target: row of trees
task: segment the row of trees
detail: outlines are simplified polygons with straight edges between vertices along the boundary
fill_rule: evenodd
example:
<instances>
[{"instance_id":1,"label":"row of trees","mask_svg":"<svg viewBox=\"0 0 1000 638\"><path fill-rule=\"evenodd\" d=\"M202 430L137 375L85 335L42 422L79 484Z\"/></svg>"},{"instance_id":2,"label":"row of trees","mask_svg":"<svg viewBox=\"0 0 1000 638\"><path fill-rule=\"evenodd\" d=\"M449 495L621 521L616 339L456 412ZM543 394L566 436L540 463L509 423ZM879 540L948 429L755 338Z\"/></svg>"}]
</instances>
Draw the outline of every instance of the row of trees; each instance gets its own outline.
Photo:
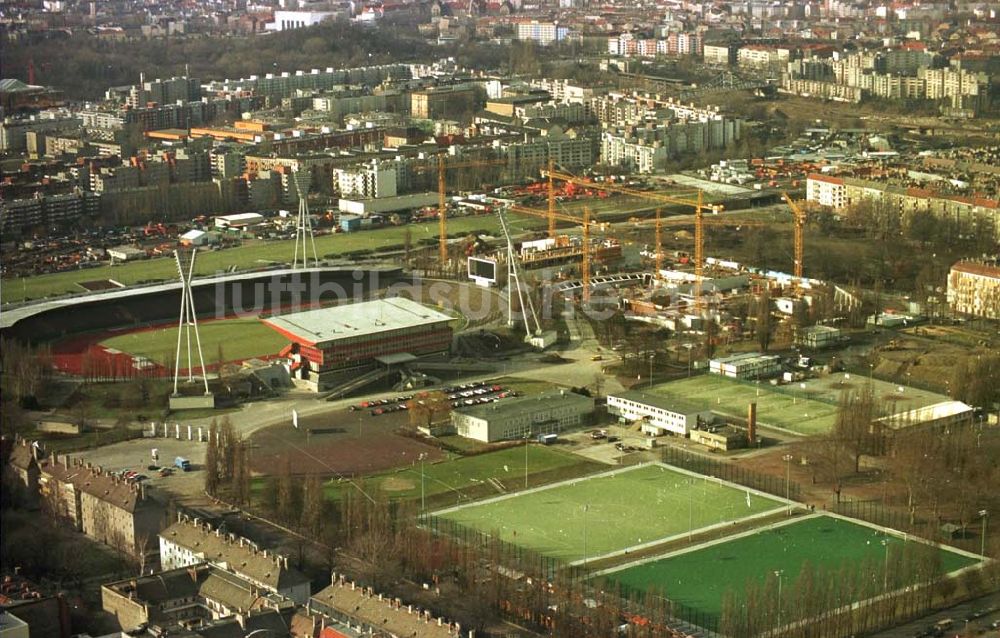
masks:
<instances>
[{"instance_id":1,"label":"row of trees","mask_svg":"<svg viewBox=\"0 0 1000 638\"><path fill-rule=\"evenodd\" d=\"M209 495L216 496L224 489L237 505L249 505L251 500L249 454L249 443L241 435L236 433L229 418L224 416L220 425L214 418L210 425L206 450L204 484L205 490Z\"/></svg>"},{"instance_id":2,"label":"row of trees","mask_svg":"<svg viewBox=\"0 0 1000 638\"><path fill-rule=\"evenodd\" d=\"M36 397L52 374L52 353L47 345L35 347L19 340L0 338L0 359L4 373L0 377L0 385L5 396L23 405L33 404Z\"/></svg>"},{"instance_id":3,"label":"row of trees","mask_svg":"<svg viewBox=\"0 0 1000 638\"><path fill-rule=\"evenodd\" d=\"M954 592L954 581L945 578L939 549L920 541L888 545L885 560L869 560L860 565L848 564L830 568L820 568L806 561L797 575L770 572L762 579L751 580L724 593L719 625L721 634L733 636L778 635L784 636L837 637L871 632L900 619L910 617L931 607L936 595L947 595ZM856 608L851 606L858 601L871 601Z\"/></svg>"},{"instance_id":4,"label":"row of trees","mask_svg":"<svg viewBox=\"0 0 1000 638\"><path fill-rule=\"evenodd\" d=\"M943 431L908 422L911 417L895 404L877 400L871 388L866 386L859 390L842 393L833 429L829 434L813 437L803 450L812 470L814 482L830 486L838 502L844 482L862 472L861 461L863 457L879 457L878 463L884 472L884 506L898 505L907 512L908 526L933 536L943 520L954 520L964 529L974 521L982 509L993 511L1000 506L1000 496L993 488L1000 483L1000 467L993 461L1000 452L1000 441L970 424L957 424ZM899 494L897 503L892 494Z\"/></svg>"},{"instance_id":5,"label":"row of trees","mask_svg":"<svg viewBox=\"0 0 1000 638\"><path fill-rule=\"evenodd\" d=\"M284 31L266 36L227 37L223 47L216 38L193 35L168 40L166 45L151 46L144 40L103 41L80 30L66 38L48 36L41 40L19 40L16 47L1 41L7 58L5 68L25 82L30 59L39 66L44 62L59 62L41 67L36 82L61 88L70 99L97 99L110 86L125 85L137 82L142 71L149 77L168 77L186 74L200 78L233 78L278 71L331 67L346 67L431 59L432 46L411 27L389 26L359 29L350 24L331 22L309 28ZM434 54L449 55L448 51Z\"/></svg>"}]
</instances>

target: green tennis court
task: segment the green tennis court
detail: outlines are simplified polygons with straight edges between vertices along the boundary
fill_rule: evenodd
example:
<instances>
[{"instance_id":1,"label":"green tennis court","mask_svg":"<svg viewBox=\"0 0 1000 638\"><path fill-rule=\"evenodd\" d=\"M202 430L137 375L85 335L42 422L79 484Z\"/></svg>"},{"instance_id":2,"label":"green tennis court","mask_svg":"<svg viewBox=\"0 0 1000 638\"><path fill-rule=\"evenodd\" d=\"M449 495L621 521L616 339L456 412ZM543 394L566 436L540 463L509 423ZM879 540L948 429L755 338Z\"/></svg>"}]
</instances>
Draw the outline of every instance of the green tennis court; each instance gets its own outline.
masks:
<instances>
[{"instance_id":1,"label":"green tennis court","mask_svg":"<svg viewBox=\"0 0 1000 638\"><path fill-rule=\"evenodd\" d=\"M561 483L525 493L438 512L439 517L487 533L497 534L502 539L552 557L572 562L606 555L718 524L727 523L783 507L780 502L770 497L758 495L711 478L688 475L661 464L652 464Z\"/></svg>"},{"instance_id":2,"label":"green tennis court","mask_svg":"<svg viewBox=\"0 0 1000 638\"><path fill-rule=\"evenodd\" d=\"M761 424L771 425L804 435L824 433L832 430L836 417L837 407L835 402L822 402L802 396L796 396L790 391L778 391L766 383L756 384L742 382L713 374L705 374L691 378L662 384L653 387L652 392L657 395L702 405L709 409L737 417L745 417L749 403L757 402L758 420Z\"/></svg>"}]
</instances>

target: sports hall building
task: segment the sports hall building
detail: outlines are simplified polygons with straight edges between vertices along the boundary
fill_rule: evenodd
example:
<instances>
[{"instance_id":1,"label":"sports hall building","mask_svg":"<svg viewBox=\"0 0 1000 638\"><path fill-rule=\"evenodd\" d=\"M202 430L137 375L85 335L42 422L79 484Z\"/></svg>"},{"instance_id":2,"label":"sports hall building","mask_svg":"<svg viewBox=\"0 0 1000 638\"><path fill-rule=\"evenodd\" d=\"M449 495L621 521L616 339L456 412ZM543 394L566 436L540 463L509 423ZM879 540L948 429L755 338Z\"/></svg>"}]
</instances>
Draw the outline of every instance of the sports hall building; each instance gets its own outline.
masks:
<instances>
[{"instance_id":1,"label":"sports hall building","mask_svg":"<svg viewBox=\"0 0 1000 638\"><path fill-rule=\"evenodd\" d=\"M345 380L382 366L396 365L423 356L448 353L452 340L451 317L411 300L397 297L356 303L289 314L265 319L265 323L289 339L291 343L281 353L287 360L293 378L297 383L315 391L324 391Z\"/></svg>"}]
</instances>

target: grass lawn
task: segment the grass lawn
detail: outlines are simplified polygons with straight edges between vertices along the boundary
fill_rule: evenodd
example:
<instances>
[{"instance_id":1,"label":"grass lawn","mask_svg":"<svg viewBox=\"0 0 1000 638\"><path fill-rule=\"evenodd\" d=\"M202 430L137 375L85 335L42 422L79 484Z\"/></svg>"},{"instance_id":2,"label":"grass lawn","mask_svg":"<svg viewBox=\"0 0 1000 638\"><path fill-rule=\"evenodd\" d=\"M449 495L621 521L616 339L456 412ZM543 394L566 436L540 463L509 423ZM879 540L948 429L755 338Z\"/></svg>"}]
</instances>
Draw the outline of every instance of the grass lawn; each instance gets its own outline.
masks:
<instances>
[{"instance_id":1,"label":"grass lawn","mask_svg":"<svg viewBox=\"0 0 1000 638\"><path fill-rule=\"evenodd\" d=\"M675 471L664 465L646 465L614 474L586 478L562 483L525 494L445 511L438 516L487 533L496 533L503 539L549 556L571 561L601 556L708 526L737 520L781 507L778 501L753 494L748 508L746 492L711 479L694 477Z\"/></svg>"},{"instance_id":2,"label":"grass lawn","mask_svg":"<svg viewBox=\"0 0 1000 638\"><path fill-rule=\"evenodd\" d=\"M518 446L487 453L464 457L458 457L437 463L424 464L424 497L455 493L472 488L482 487L488 479L494 478L511 490L523 487L525 464L525 446ZM529 479L542 473L565 471L578 473L582 470L599 467L599 465L582 459L576 455L540 445L529 445L527 450ZM392 498L419 498L421 493L421 479L419 462L408 467L371 477L367 482ZM335 483L328 483L326 489L327 497L337 499L340 487ZM496 493L495 487L490 489L491 493Z\"/></svg>"},{"instance_id":3,"label":"grass lawn","mask_svg":"<svg viewBox=\"0 0 1000 638\"><path fill-rule=\"evenodd\" d=\"M0 301L5 303L82 291L77 282L110 278L129 286L141 281L175 279L177 275L175 261L171 257L138 261L112 267L108 266L35 276L23 280L5 279L0 294ZM427 223L388 227L353 233L339 233L317 237L315 242L318 255L336 257L341 254L368 249L373 250L403 243L407 230L411 231L414 245L422 239L437 239L437 221ZM294 251L293 240L275 241L250 240L240 247L217 251L207 251L199 254L196 265L196 275L208 275L235 266L238 270L263 266L276 262L291 262ZM494 215L448 219L448 227L450 235L462 235L478 230L494 233L499 232L499 223ZM547 223L544 219L512 217L512 226L524 229L540 228Z\"/></svg>"},{"instance_id":4,"label":"grass lawn","mask_svg":"<svg viewBox=\"0 0 1000 638\"><path fill-rule=\"evenodd\" d=\"M242 360L258 356L275 354L287 343L287 339L258 320L249 319L245 320L222 320L199 323L199 333L206 365L217 363L220 346L226 361ZM136 355L144 356L160 364L165 364L174 358L176 351L178 326L171 326L165 328L124 334L100 342L103 346ZM182 360L186 361L186 341L182 345Z\"/></svg>"},{"instance_id":5,"label":"grass lawn","mask_svg":"<svg viewBox=\"0 0 1000 638\"><path fill-rule=\"evenodd\" d=\"M509 389L515 391L528 395L535 395L554 390L560 387L550 382L511 376L507 376L495 380L494 382L500 384Z\"/></svg>"},{"instance_id":6,"label":"grass lawn","mask_svg":"<svg viewBox=\"0 0 1000 638\"><path fill-rule=\"evenodd\" d=\"M745 417L748 404L755 401L757 405L758 423L774 426L805 435L824 433L830 431L834 424L837 408L836 404L817 401L773 390L769 384L763 382L758 386L712 374L705 374L694 377L653 386L653 394L702 405L715 411L737 417Z\"/></svg>"},{"instance_id":7,"label":"grass lawn","mask_svg":"<svg viewBox=\"0 0 1000 638\"><path fill-rule=\"evenodd\" d=\"M881 542L887 539L890 559L899 556L905 540L856 523L825 516L817 516L775 528L763 528L750 535L688 551L604 575L643 592L651 586L662 588L667 598L711 615L720 614L724 592L728 590L740 591L748 581L763 581L778 571L782 572L785 585L792 588L806 563L816 570L839 570L845 566L855 566L860 578L874 578L874 593L881 593L887 548ZM973 564L976 560L950 551L940 550L941 563L945 573ZM914 583L893 581L903 572L890 566L890 590Z\"/></svg>"}]
</instances>

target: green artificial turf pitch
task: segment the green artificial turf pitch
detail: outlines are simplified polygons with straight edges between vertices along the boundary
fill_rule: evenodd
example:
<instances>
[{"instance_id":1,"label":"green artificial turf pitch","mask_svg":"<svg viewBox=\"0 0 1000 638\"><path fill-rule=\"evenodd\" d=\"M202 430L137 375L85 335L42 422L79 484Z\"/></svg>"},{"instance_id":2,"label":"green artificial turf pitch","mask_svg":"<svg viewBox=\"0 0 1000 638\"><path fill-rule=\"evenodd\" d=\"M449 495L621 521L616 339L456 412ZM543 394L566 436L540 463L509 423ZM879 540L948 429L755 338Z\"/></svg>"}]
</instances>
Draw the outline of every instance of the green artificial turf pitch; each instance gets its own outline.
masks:
<instances>
[{"instance_id":1,"label":"green artificial turf pitch","mask_svg":"<svg viewBox=\"0 0 1000 638\"><path fill-rule=\"evenodd\" d=\"M728 588L738 592L750 581L763 581L780 571L786 586L793 587L807 561L814 570L839 570L845 566L855 566L860 572L868 567L879 594L882 589L886 551L882 541L888 539L890 556L897 556L904 543L903 539L863 525L827 516L817 516L778 527L765 527L750 535L710 545L618 571L606 573L605 577L641 591L651 588L660 589L667 598L710 615L719 615L723 597ZM940 550L942 570L947 573L975 563L974 559L946 550ZM913 584L890 581L890 589ZM902 572L890 569L890 575Z\"/></svg>"},{"instance_id":2,"label":"green artificial turf pitch","mask_svg":"<svg viewBox=\"0 0 1000 638\"><path fill-rule=\"evenodd\" d=\"M832 430L835 421L837 408L835 404L794 396L791 390L778 392L765 382L758 386L713 374L705 374L699 376L654 386L652 392L657 395L681 400L734 416L745 417L748 404L756 401L758 422L805 435L824 433Z\"/></svg>"},{"instance_id":3,"label":"green artificial turf pitch","mask_svg":"<svg viewBox=\"0 0 1000 638\"><path fill-rule=\"evenodd\" d=\"M496 533L504 540L568 562L589 559L693 531L712 525L729 522L780 508L780 502L768 497L751 494L747 503L748 491L705 477L694 477L659 464L641 466L616 473L599 475L565 482L508 498L487 501L441 512L440 517L486 533Z\"/></svg>"},{"instance_id":4,"label":"green artificial turf pitch","mask_svg":"<svg viewBox=\"0 0 1000 638\"><path fill-rule=\"evenodd\" d=\"M218 364L220 345L224 361L237 361L255 357L277 354L288 342L286 338L256 319L222 320L199 323L198 330L206 365ZM160 364L168 364L176 355L178 328L175 324L168 327L129 333L109 338L101 342L104 347L114 349L134 355L146 357ZM182 362L187 361L186 333L182 346ZM197 362L194 333L192 333L192 355Z\"/></svg>"}]
</instances>

